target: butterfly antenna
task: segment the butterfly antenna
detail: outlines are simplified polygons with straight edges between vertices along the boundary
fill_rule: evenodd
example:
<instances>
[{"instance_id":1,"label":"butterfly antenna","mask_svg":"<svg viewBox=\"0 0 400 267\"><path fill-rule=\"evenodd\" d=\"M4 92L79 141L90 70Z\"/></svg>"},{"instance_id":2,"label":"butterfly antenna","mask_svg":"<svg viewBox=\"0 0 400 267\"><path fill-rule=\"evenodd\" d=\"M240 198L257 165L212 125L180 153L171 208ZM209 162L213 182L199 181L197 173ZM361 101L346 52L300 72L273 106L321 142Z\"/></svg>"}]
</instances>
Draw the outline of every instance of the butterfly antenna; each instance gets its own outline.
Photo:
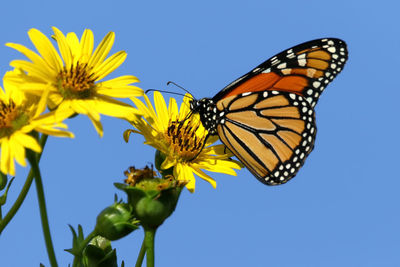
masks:
<instances>
[{"instance_id":1,"label":"butterfly antenna","mask_svg":"<svg viewBox=\"0 0 400 267\"><path fill-rule=\"evenodd\" d=\"M184 97L189 97L187 98L193 99L193 97L192 96L188 96L184 94L180 93L167 91L165 90L151 89L147 89L145 92L145 94L149 94L147 93L155 91L171 94L180 95Z\"/></svg>"},{"instance_id":2,"label":"butterfly antenna","mask_svg":"<svg viewBox=\"0 0 400 267\"><path fill-rule=\"evenodd\" d=\"M171 84L172 84L186 92L191 95L192 95L190 92L183 87L174 82L170 81L168 81L167 84L167 86Z\"/></svg>"}]
</instances>

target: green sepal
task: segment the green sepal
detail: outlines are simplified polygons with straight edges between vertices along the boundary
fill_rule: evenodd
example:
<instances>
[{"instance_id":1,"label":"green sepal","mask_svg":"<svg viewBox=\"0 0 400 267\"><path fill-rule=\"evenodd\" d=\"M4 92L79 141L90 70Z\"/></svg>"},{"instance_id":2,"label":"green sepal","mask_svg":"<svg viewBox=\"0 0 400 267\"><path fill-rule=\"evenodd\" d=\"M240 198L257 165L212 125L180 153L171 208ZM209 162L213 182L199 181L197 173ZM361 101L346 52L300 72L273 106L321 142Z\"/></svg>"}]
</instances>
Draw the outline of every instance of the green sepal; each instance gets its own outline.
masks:
<instances>
[{"instance_id":1,"label":"green sepal","mask_svg":"<svg viewBox=\"0 0 400 267\"><path fill-rule=\"evenodd\" d=\"M64 250L72 254L76 257L81 257L81 252L80 248L85 238L83 232L82 226L80 225L78 225L78 235L74 228L70 225L68 225L72 233L73 237L72 244L73 242L72 248L70 249L66 249Z\"/></svg>"}]
</instances>

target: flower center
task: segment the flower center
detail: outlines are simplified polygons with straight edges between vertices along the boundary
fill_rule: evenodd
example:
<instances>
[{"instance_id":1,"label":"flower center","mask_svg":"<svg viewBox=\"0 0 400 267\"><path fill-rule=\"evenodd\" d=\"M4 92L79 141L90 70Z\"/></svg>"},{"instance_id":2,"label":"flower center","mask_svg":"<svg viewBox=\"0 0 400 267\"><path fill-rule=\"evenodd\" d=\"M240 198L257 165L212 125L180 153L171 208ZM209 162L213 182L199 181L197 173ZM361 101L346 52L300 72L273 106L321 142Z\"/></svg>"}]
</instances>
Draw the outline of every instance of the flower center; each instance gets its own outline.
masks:
<instances>
[{"instance_id":1,"label":"flower center","mask_svg":"<svg viewBox=\"0 0 400 267\"><path fill-rule=\"evenodd\" d=\"M190 124L186 119L185 121L170 121L169 126L165 135L168 141L171 148L177 157L186 161L190 161L196 158L201 151L204 146L206 135L199 135L195 133L199 129L200 121L196 122L190 120Z\"/></svg>"},{"instance_id":2,"label":"flower center","mask_svg":"<svg viewBox=\"0 0 400 267\"><path fill-rule=\"evenodd\" d=\"M66 99L75 98L81 99L90 97L95 87L95 82L96 78L93 73L90 73L90 70L87 66L87 64L83 64L78 62L75 67L73 64L70 69L64 68L62 72L58 74L57 81L58 79L58 88L60 92Z\"/></svg>"},{"instance_id":3,"label":"flower center","mask_svg":"<svg viewBox=\"0 0 400 267\"><path fill-rule=\"evenodd\" d=\"M9 101L11 102L7 104L2 101L0 101L0 137L3 137L10 134L26 125L28 120L28 116L20 111L20 110L15 104L12 100Z\"/></svg>"}]
</instances>

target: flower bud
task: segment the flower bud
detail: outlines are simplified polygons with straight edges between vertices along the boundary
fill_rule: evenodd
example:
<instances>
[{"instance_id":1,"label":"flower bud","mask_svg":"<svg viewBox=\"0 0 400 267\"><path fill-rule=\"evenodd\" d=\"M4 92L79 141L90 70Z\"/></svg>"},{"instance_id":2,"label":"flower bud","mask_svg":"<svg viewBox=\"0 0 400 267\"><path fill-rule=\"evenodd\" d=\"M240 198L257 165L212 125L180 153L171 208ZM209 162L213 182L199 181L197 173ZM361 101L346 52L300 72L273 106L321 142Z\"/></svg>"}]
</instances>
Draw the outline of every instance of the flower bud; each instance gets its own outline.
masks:
<instances>
[{"instance_id":1,"label":"flower bud","mask_svg":"<svg viewBox=\"0 0 400 267\"><path fill-rule=\"evenodd\" d=\"M117 240L129 234L134 230L138 229L137 222L133 217L129 205L122 203L114 203L114 204L106 208L97 216L97 220L95 229L96 233L112 241Z\"/></svg>"},{"instance_id":2,"label":"flower bud","mask_svg":"<svg viewBox=\"0 0 400 267\"><path fill-rule=\"evenodd\" d=\"M87 246L84 251L84 255L83 264L77 266L86 266L109 267L118 267L117 259L116 250L111 248L111 242L105 238L100 236L96 236Z\"/></svg>"},{"instance_id":3,"label":"flower bud","mask_svg":"<svg viewBox=\"0 0 400 267\"><path fill-rule=\"evenodd\" d=\"M144 228L156 228L163 223L165 219L169 217L175 209L179 196L185 184L172 178L164 179L152 177L143 179L134 184L133 187L131 182L127 185L118 183L114 184L117 188L126 192L128 196L128 202L132 208L136 218L140 220L141 224Z\"/></svg>"}]
</instances>

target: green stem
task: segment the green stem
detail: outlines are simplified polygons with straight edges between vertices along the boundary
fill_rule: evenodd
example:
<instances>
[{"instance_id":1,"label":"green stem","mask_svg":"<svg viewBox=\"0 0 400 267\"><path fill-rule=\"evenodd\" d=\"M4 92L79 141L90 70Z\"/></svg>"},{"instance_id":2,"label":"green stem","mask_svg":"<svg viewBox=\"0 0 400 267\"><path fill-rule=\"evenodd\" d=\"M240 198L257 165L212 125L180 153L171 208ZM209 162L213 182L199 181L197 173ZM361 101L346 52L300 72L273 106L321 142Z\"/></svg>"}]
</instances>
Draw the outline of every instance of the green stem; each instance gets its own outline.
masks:
<instances>
[{"instance_id":1,"label":"green stem","mask_svg":"<svg viewBox=\"0 0 400 267\"><path fill-rule=\"evenodd\" d=\"M2 232L15 215L19 209L25 199L28 192L32 183L34 176L32 169L31 169L27 177L24 185L20 192L18 197L11 208L0 222L0 235ZM40 139L39 143L42 148L42 152L46 143L48 136L48 135L43 134ZM38 153L37 156L37 162L39 162L42 154L43 153Z\"/></svg>"},{"instance_id":2,"label":"green stem","mask_svg":"<svg viewBox=\"0 0 400 267\"><path fill-rule=\"evenodd\" d=\"M135 267L141 267L142 265L142 264L146 250L145 240L144 238L142 245L136 262Z\"/></svg>"},{"instance_id":3,"label":"green stem","mask_svg":"<svg viewBox=\"0 0 400 267\"><path fill-rule=\"evenodd\" d=\"M50 229L49 225L44 193L43 185L40 171L36 154L33 151L29 150L27 152L27 157L31 165L31 170L32 168L35 178L35 182L37 193L39 207L42 225L43 233L45 241L47 251L50 263L52 267L56 267L58 266L51 237Z\"/></svg>"},{"instance_id":4,"label":"green stem","mask_svg":"<svg viewBox=\"0 0 400 267\"><path fill-rule=\"evenodd\" d=\"M145 234L144 241L146 249L146 255L147 267L154 267L154 241L156 229L150 228L149 229L145 229Z\"/></svg>"},{"instance_id":5,"label":"green stem","mask_svg":"<svg viewBox=\"0 0 400 267\"><path fill-rule=\"evenodd\" d=\"M79 262L83 255L83 251L86 247L89 242L95 237L98 235L96 231L97 230L93 230L85 239L80 245L79 250L79 256L75 256L74 259L72 267L77 267Z\"/></svg>"}]
</instances>

